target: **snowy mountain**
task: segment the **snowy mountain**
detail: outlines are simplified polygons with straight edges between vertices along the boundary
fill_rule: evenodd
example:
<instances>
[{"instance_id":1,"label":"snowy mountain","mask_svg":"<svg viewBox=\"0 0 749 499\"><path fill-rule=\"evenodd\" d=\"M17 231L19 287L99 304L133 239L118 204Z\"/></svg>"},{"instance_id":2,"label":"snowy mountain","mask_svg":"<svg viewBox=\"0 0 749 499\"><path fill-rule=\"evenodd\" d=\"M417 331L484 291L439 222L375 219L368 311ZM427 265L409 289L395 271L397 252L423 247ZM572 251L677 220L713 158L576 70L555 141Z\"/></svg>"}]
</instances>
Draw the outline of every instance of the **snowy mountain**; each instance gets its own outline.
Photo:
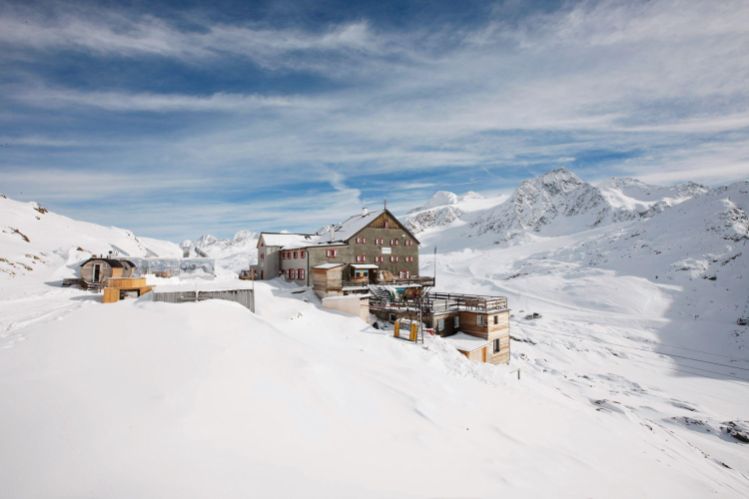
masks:
<instances>
[{"instance_id":1,"label":"snowy mountain","mask_svg":"<svg viewBox=\"0 0 749 499\"><path fill-rule=\"evenodd\" d=\"M693 182L689 182L672 186L658 186L650 185L636 179L623 177L624 178L612 178L598 184L597 187L608 203L613 209L641 216L650 216L667 208L679 204L696 196L702 195L710 191L707 187Z\"/></svg>"},{"instance_id":2,"label":"snowy mountain","mask_svg":"<svg viewBox=\"0 0 749 499\"><path fill-rule=\"evenodd\" d=\"M528 232L538 232L544 227L553 226L556 232L563 230L573 230L580 227L597 225L611 215L611 207L597 188L583 181L568 169L557 169L537 178L523 182L507 201L483 214L471 224L474 234L495 233L502 239L511 239L516 236Z\"/></svg>"},{"instance_id":3,"label":"snowy mountain","mask_svg":"<svg viewBox=\"0 0 749 499\"><path fill-rule=\"evenodd\" d=\"M486 199L483 203L476 203L476 195L460 196L452 193L438 192L424 206L409 213L405 222L417 233L452 229L449 239L478 238L470 246L510 241L531 234L555 235L570 234L604 224L646 218L694 197L704 195L709 189L698 184L690 183L667 187L653 186L632 178L612 178L596 186L584 181L568 169L558 169L524 182L509 196L501 198L491 205ZM448 242L449 247L455 246Z\"/></svg>"},{"instance_id":4,"label":"snowy mountain","mask_svg":"<svg viewBox=\"0 0 749 499\"><path fill-rule=\"evenodd\" d=\"M57 279L75 275L77 264L94 254L107 254L111 251L119 256L142 257L180 257L180 249L175 243L137 236L127 229L108 227L72 219L52 212L35 202L20 202L0 196L0 281L37 275Z\"/></svg>"},{"instance_id":5,"label":"snowy mountain","mask_svg":"<svg viewBox=\"0 0 749 499\"><path fill-rule=\"evenodd\" d=\"M428 250L419 258L425 276L437 269L437 290L508 296L511 312L511 364L502 367L469 362L442 338L429 336L419 345L393 338L391 331L374 328L356 317L324 310L313 292L280 280L255 282L257 313L230 302L158 303L144 297L107 306L89 291L59 287L49 276L68 273L82 251L173 255L181 249L175 244L137 238L128 231L79 222L47 212L36 204L0 200L0 262L16 274L0 273L0 442L0 482L11 497L107 496L128 497L352 497L747 497L749 493L749 404L749 330L735 322L749 311L749 181L711 189L693 184L671 187L648 186L632 179L615 179L593 186L562 170L522 184L509 198L441 194L408 216L423 218L419 238L427 246L439 246L436 263ZM242 232L228 241L206 236L183 246L229 264L252 258L255 234ZM238 286L237 275L227 271L216 275L214 286ZM169 279L188 289L206 284L187 274ZM451 221L437 214L449 207L459 210Z\"/></svg>"},{"instance_id":6,"label":"snowy mountain","mask_svg":"<svg viewBox=\"0 0 749 499\"><path fill-rule=\"evenodd\" d=\"M243 230L238 232L230 239L219 239L211 235L203 235L194 241L186 240L180 243L184 256L198 258L215 258L217 269L232 273L237 273L241 270L248 268L251 261L255 261L257 257L257 242L259 233Z\"/></svg>"},{"instance_id":7,"label":"snowy mountain","mask_svg":"<svg viewBox=\"0 0 749 499\"><path fill-rule=\"evenodd\" d=\"M422 206L411 210L404 219L404 223L415 233L420 233L429 230L463 225L466 220L470 220L474 213L479 212L504 200L506 196L486 197L471 191L461 195L446 191L438 191Z\"/></svg>"}]
</instances>

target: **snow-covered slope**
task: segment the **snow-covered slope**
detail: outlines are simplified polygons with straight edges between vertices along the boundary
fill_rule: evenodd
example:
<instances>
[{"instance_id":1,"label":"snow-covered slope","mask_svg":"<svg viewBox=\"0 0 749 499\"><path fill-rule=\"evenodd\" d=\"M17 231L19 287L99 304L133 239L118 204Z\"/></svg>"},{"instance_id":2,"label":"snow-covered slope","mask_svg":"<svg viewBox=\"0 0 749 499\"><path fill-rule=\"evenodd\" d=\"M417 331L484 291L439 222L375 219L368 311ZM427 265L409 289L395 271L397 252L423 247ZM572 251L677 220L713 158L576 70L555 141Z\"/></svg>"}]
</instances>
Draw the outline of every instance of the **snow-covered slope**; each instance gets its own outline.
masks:
<instances>
[{"instance_id":1,"label":"snow-covered slope","mask_svg":"<svg viewBox=\"0 0 749 499\"><path fill-rule=\"evenodd\" d=\"M204 235L194 241L186 240L179 245L189 257L210 258L215 259L217 272L236 274L241 270L249 268L250 262L256 261L258 233L249 231L244 230L237 232L232 239L219 239L211 235Z\"/></svg>"},{"instance_id":2,"label":"snow-covered slope","mask_svg":"<svg viewBox=\"0 0 749 499\"><path fill-rule=\"evenodd\" d=\"M621 209L636 213L644 214L650 211L660 211L664 208L676 205L691 198L707 193L709 189L702 185L693 182L689 182L672 186L658 186L650 185L636 179L624 177L615 177L599 183L596 186L609 204L616 209Z\"/></svg>"},{"instance_id":3,"label":"snow-covered slope","mask_svg":"<svg viewBox=\"0 0 749 499\"><path fill-rule=\"evenodd\" d=\"M104 305L92 301L54 322L38 323L18 332L24 339L0 351L0 480L9 498L79 496L187 498L208 497L526 497L743 497L748 490L745 449L721 437L720 420L730 410L710 402L728 395L739 398L749 394L745 388L712 386L698 381L680 386L656 368L640 366L640 377L623 377L628 362L566 339L563 329L551 345L541 336L519 329L522 339L540 343L522 343L511 367L471 364L439 338L428 338L424 347L398 340L354 318L320 311L311 292L299 295L294 285L258 282L258 316L233 303L217 302L170 304L143 301ZM670 383L676 385L669 394L658 391ZM568 359L564 365L557 360L566 352ZM520 381L513 371L522 368Z\"/></svg>"},{"instance_id":4,"label":"snow-covered slope","mask_svg":"<svg viewBox=\"0 0 749 499\"><path fill-rule=\"evenodd\" d=\"M411 210L404 219L406 225L416 234L435 229L439 230L449 227L459 227L472 220L476 214L503 201L507 196L486 197L470 191L460 196L454 193L446 191L438 191L422 206Z\"/></svg>"},{"instance_id":5,"label":"snow-covered slope","mask_svg":"<svg viewBox=\"0 0 749 499\"><path fill-rule=\"evenodd\" d=\"M170 304L138 300L103 306L95 294L46 284L42 272L27 273L37 286L18 297L19 278L4 280L0 299L0 482L9 497L321 497L749 497L749 446L730 434L737 428L749 429L749 331L735 322L749 300L749 182L679 195L637 186L593 187L558 173L561 186L538 181L508 200L518 219L502 218L517 235L508 243L499 225L479 236L473 223L501 206L501 202L445 196L423 211L458 205L463 218L421 230L420 240L438 247L437 288L444 291L507 295L511 309L512 361L508 367L467 362L441 338L427 337L424 346L399 340L354 318L322 310L314 294L278 280L256 282L257 314L225 302ZM554 215L541 225L535 203L554 204ZM14 232L2 235L5 249L24 240ZM425 275L431 274L433 258L426 250L420 259ZM229 247L204 239L219 259ZM615 206L606 189L621 190L621 206ZM211 284L238 287L238 280ZM598 209L609 213L597 225ZM525 319L533 311L542 318Z\"/></svg>"},{"instance_id":6,"label":"snow-covered slope","mask_svg":"<svg viewBox=\"0 0 749 499\"><path fill-rule=\"evenodd\" d=\"M131 231L115 227L106 227L76 220L51 212L34 202L20 202L0 196L0 282L6 282L12 279L57 279L74 276L76 265L93 254L106 254L111 251L121 256L142 257L180 257L180 248L174 243L135 236Z\"/></svg>"},{"instance_id":7,"label":"snow-covered slope","mask_svg":"<svg viewBox=\"0 0 749 499\"><path fill-rule=\"evenodd\" d=\"M649 185L632 178L612 178L596 186L584 181L568 169L557 169L535 178L525 181L508 197L489 199L477 202L476 194L461 196L452 193L438 192L422 208L418 208L407 215L406 222L414 232L427 234L451 229L448 237L441 238L451 249L456 247L450 240L472 238L470 246L474 247L521 239L528 234L561 235L574 233L604 224L649 217L679 203L705 194L709 189L698 184L690 183L667 187Z\"/></svg>"},{"instance_id":8,"label":"snow-covered slope","mask_svg":"<svg viewBox=\"0 0 749 499\"><path fill-rule=\"evenodd\" d=\"M555 170L535 179L524 181L508 200L483 214L472 226L475 234L493 233L502 239L510 239L520 234L532 231L537 232L544 228L553 228L555 233L573 232L583 227L595 226L603 221L610 213L610 206L598 189L582 180L568 169Z\"/></svg>"}]
</instances>

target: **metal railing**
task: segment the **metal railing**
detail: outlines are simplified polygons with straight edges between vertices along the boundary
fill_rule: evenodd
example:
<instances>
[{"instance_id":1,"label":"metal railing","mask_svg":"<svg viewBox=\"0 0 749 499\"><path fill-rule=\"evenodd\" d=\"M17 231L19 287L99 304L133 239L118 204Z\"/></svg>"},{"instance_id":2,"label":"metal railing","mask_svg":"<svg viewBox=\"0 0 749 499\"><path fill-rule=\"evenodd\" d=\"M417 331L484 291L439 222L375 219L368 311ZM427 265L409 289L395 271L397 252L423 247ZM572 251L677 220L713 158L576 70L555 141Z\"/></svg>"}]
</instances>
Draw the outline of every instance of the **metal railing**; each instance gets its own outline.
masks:
<instances>
[{"instance_id":1,"label":"metal railing","mask_svg":"<svg viewBox=\"0 0 749 499\"><path fill-rule=\"evenodd\" d=\"M396 286L419 285L425 287L433 287L435 283L434 277L410 277L408 278L395 278L389 281L384 281L376 280L375 282L371 282L368 278L354 279L347 279L342 281L342 287L367 287L370 285L383 285Z\"/></svg>"},{"instance_id":2,"label":"metal railing","mask_svg":"<svg viewBox=\"0 0 749 499\"><path fill-rule=\"evenodd\" d=\"M465 311L469 311L487 313L500 312L508 309L508 304L507 297L499 296L461 294L435 292L437 293L429 293L424 297L423 302L425 309L434 312Z\"/></svg>"},{"instance_id":3,"label":"metal railing","mask_svg":"<svg viewBox=\"0 0 749 499\"><path fill-rule=\"evenodd\" d=\"M392 301L383 296L373 295L370 299L370 307L377 310L408 311L419 309L425 313L432 314L455 312L462 312L495 313L508 310L508 302L505 296L494 296L442 293L427 293L415 300Z\"/></svg>"}]
</instances>

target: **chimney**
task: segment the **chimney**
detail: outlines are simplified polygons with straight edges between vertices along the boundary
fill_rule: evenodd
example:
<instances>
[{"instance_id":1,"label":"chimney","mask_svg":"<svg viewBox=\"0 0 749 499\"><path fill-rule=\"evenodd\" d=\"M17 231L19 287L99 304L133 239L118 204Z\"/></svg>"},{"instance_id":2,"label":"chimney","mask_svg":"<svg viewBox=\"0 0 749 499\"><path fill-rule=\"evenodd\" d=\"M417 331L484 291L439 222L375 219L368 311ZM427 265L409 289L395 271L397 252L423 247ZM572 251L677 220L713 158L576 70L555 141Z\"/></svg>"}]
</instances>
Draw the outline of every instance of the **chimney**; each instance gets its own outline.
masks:
<instances>
[{"instance_id":1,"label":"chimney","mask_svg":"<svg viewBox=\"0 0 749 499\"><path fill-rule=\"evenodd\" d=\"M368 209L365 207L363 207L361 213L362 217L367 216L369 213Z\"/></svg>"},{"instance_id":2,"label":"chimney","mask_svg":"<svg viewBox=\"0 0 749 499\"><path fill-rule=\"evenodd\" d=\"M329 230L330 238L331 243L334 239L335 234L335 230L334 226L331 225Z\"/></svg>"}]
</instances>

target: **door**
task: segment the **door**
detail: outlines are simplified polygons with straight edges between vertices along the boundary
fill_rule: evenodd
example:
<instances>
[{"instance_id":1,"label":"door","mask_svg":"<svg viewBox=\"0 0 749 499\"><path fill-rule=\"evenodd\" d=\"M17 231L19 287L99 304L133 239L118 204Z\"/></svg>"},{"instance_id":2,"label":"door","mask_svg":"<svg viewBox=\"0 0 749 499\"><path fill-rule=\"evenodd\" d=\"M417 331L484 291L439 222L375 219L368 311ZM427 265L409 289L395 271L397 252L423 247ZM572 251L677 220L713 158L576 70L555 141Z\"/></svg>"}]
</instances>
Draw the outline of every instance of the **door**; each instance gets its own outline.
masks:
<instances>
[{"instance_id":1,"label":"door","mask_svg":"<svg viewBox=\"0 0 749 499\"><path fill-rule=\"evenodd\" d=\"M98 282L100 281L101 269L101 265L99 264L94 264L93 271L93 282Z\"/></svg>"}]
</instances>

